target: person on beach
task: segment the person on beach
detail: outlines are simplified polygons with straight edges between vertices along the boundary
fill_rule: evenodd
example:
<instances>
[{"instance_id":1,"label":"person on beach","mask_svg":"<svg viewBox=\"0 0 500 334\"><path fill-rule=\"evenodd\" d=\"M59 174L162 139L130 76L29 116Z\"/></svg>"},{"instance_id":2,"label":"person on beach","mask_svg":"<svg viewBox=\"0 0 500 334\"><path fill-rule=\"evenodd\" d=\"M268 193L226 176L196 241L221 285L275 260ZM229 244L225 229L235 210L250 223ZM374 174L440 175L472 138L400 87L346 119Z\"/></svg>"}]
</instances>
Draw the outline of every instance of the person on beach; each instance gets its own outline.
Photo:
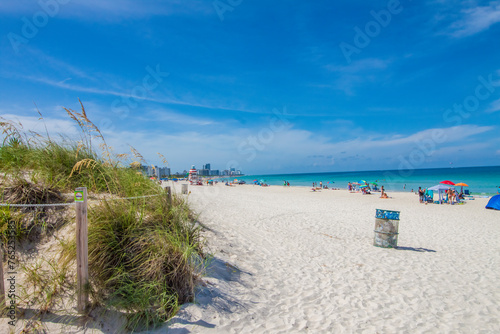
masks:
<instances>
[{"instance_id":1,"label":"person on beach","mask_svg":"<svg viewBox=\"0 0 500 334\"><path fill-rule=\"evenodd\" d=\"M388 198L388 196L386 192L385 194L384 187L384 186L381 186L381 194L380 198Z\"/></svg>"},{"instance_id":2,"label":"person on beach","mask_svg":"<svg viewBox=\"0 0 500 334\"><path fill-rule=\"evenodd\" d=\"M446 191L447 197L447 203L449 204L453 204L454 194L453 190L451 188Z\"/></svg>"},{"instance_id":3,"label":"person on beach","mask_svg":"<svg viewBox=\"0 0 500 334\"><path fill-rule=\"evenodd\" d=\"M420 186L418 191L419 199L420 203L423 203L424 201L425 189L422 189Z\"/></svg>"},{"instance_id":4,"label":"person on beach","mask_svg":"<svg viewBox=\"0 0 500 334\"><path fill-rule=\"evenodd\" d=\"M320 183L320 188L323 188L323 185L321 180Z\"/></svg>"}]
</instances>

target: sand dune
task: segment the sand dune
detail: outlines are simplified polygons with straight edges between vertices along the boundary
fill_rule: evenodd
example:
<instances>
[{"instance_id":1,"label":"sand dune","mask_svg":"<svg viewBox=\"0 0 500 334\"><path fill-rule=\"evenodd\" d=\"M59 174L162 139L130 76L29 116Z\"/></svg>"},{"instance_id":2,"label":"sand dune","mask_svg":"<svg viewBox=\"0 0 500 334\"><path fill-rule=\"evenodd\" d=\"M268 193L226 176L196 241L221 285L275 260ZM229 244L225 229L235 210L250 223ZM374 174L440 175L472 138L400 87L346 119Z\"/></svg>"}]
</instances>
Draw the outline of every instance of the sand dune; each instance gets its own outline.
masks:
<instances>
[{"instance_id":1,"label":"sand dune","mask_svg":"<svg viewBox=\"0 0 500 334\"><path fill-rule=\"evenodd\" d=\"M391 193L392 199L381 199L376 195L363 195L342 190L314 192L302 187L259 187L250 185L229 187L219 185L212 187L190 186L189 202L200 215L200 222L208 228L205 233L208 248L215 256L205 278L206 286L198 292L197 303L186 305L169 326L169 333L452 333L499 333L500 328L500 213L484 209L487 199L477 199L461 206L419 204L417 195L406 193ZM375 208L401 211L398 250L373 247Z\"/></svg>"}]
</instances>

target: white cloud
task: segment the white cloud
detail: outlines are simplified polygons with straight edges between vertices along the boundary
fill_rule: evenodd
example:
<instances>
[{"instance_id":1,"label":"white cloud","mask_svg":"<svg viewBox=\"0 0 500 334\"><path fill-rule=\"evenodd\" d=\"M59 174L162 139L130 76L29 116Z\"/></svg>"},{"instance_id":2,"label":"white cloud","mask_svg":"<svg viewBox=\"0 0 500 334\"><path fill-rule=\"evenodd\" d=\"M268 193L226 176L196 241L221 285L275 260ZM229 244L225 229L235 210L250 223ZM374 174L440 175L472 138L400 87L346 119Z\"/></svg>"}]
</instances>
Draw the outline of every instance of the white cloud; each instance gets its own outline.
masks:
<instances>
[{"instance_id":1,"label":"white cloud","mask_svg":"<svg viewBox=\"0 0 500 334\"><path fill-rule=\"evenodd\" d=\"M78 129L74 122L68 119L48 118L43 118L32 116L22 116L11 114L2 114L2 116L5 120L12 121L16 127L25 132L33 131L43 136L48 132L51 137L61 135L67 137L75 137L77 142L80 138Z\"/></svg>"},{"instance_id":2,"label":"white cloud","mask_svg":"<svg viewBox=\"0 0 500 334\"><path fill-rule=\"evenodd\" d=\"M473 35L489 28L500 21L500 2L495 1L486 6L479 6L462 10L462 17L450 25L451 35L458 38Z\"/></svg>"},{"instance_id":3,"label":"white cloud","mask_svg":"<svg viewBox=\"0 0 500 334\"><path fill-rule=\"evenodd\" d=\"M499 99L492 102L489 107L486 111L486 112L491 113L495 112L500 111L500 99Z\"/></svg>"},{"instance_id":4,"label":"white cloud","mask_svg":"<svg viewBox=\"0 0 500 334\"><path fill-rule=\"evenodd\" d=\"M157 109L149 113L152 119L159 122L166 122L179 124L184 125L194 125L198 126L217 125L219 124L213 120L207 118L190 116L169 110L165 109Z\"/></svg>"},{"instance_id":5,"label":"white cloud","mask_svg":"<svg viewBox=\"0 0 500 334\"><path fill-rule=\"evenodd\" d=\"M84 87L86 86L71 83L71 78L67 78L59 81L54 80L43 77L27 76L19 76L26 80L37 82L51 86L67 90L96 94L100 95L122 97L165 104L175 105L189 106L210 109L216 109L249 113L263 114L263 112L255 111L238 106L234 107L228 105L224 105L214 101L201 101L191 96L186 96L178 99L165 96L153 96L152 94L149 96L140 96L132 95L132 92L135 87L131 87L128 91L124 89L118 90L102 89L94 86L92 87Z\"/></svg>"},{"instance_id":6,"label":"white cloud","mask_svg":"<svg viewBox=\"0 0 500 334\"><path fill-rule=\"evenodd\" d=\"M368 82L373 82L376 80L381 80L380 72L385 71L392 61L390 60L374 58L367 58L365 59L357 60L348 65L327 64L325 67L328 71L338 75L331 86L323 85L324 87L331 88L343 91L348 95L355 95L354 90L355 86Z\"/></svg>"},{"instance_id":7,"label":"white cloud","mask_svg":"<svg viewBox=\"0 0 500 334\"><path fill-rule=\"evenodd\" d=\"M88 21L92 21L97 19L111 21L124 18L131 18L151 16L165 16L183 14L215 14L211 2L206 2L199 0L186 1L178 0L171 0L167 2L162 1L146 0L139 1L133 0L116 0L112 1L90 0L70 0L60 1L56 0L58 10L57 15L63 17L77 17ZM28 15L43 10L38 1L26 0L18 0L16 1L4 1L0 2L0 13L21 14ZM42 3L50 2L42 0Z\"/></svg>"},{"instance_id":8,"label":"white cloud","mask_svg":"<svg viewBox=\"0 0 500 334\"><path fill-rule=\"evenodd\" d=\"M173 171L181 171L188 168L191 164L200 165L204 163L212 163L213 169L226 169L229 162L237 163L238 167L245 172L302 172L312 170L321 171L363 169L397 169L401 158L407 157L417 150L424 151L426 161L414 168L424 168L429 161L451 161L458 156L462 159L469 157L473 162L491 157L492 140L479 140L474 136L494 130L492 126L465 125L447 128L428 129L410 134L398 134L392 135L376 134L351 140L333 142L331 137L287 126L277 130L265 123L261 128L230 128L224 131L217 131L220 127L214 125L214 131L207 133L180 130L173 132L161 130L149 131L143 128L118 129L105 134L107 143L114 148L116 153L129 153L129 144L136 148L150 163L159 164L157 152L162 153L171 164ZM50 133L60 133L79 141L78 130L71 121L59 118L46 118L45 122ZM16 118L23 123L25 130L32 129L42 134L46 131L37 117L17 116L9 114L6 118ZM167 113L165 117L169 120L195 122L190 116L184 116L174 113Z\"/></svg>"},{"instance_id":9,"label":"white cloud","mask_svg":"<svg viewBox=\"0 0 500 334\"><path fill-rule=\"evenodd\" d=\"M381 70L386 69L391 62L390 60L379 59L375 58L367 58L365 59L357 60L348 65L336 65L330 64L326 66L329 71L343 73L356 73L368 71L373 70Z\"/></svg>"}]
</instances>

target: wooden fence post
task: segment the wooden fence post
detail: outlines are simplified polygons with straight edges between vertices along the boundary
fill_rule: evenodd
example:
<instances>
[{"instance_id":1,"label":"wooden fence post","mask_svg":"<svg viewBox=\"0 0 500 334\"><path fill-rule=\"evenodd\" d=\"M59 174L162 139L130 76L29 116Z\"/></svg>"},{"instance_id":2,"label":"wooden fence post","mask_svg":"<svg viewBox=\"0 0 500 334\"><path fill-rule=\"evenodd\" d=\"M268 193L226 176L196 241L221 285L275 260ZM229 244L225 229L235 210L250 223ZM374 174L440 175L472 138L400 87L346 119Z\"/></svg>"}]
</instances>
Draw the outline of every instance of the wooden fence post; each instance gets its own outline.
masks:
<instances>
[{"instance_id":1,"label":"wooden fence post","mask_svg":"<svg viewBox=\"0 0 500 334\"><path fill-rule=\"evenodd\" d=\"M0 241L0 314L2 314L5 307L6 307L5 298L5 288L4 283L3 264L3 253L1 245L1 239Z\"/></svg>"},{"instance_id":2,"label":"wooden fence post","mask_svg":"<svg viewBox=\"0 0 500 334\"><path fill-rule=\"evenodd\" d=\"M75 189L76 215L76 240L77 262L77 309L79 313L83 313L88 305L88 285L89 281L88 268L88 232L87 209L87 187L80 187Z\"/></svg>"},{"instance_id":3,"label":"wooden fence post","mask_svg":"<svg viewBox=\"0 0 500 334\"><path fill-rule=\"evenodd\" d=\"M172 197L171 188L172 187L168 186L164 188L166 189L165 190L167 194L167 203L169 207L171 207L172 201Z\"/></svg>"}]
</instances>

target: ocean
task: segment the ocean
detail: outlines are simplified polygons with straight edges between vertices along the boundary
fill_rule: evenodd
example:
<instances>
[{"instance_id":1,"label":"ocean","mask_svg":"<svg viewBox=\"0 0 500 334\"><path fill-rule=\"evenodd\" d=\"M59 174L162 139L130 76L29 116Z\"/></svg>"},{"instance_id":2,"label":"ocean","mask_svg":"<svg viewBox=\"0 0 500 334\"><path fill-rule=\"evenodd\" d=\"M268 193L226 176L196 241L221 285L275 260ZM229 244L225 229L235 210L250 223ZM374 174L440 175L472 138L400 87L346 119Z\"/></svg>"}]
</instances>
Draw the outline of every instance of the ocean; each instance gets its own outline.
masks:
<instances>
[{"instance_id":1,"label":"ocean","mask_svg":"<svg viewBox=\"0 0 500 334\"><path fill-rule=\"evenodd\" d=\"M370 183L375 182L380 186L383 185L385 190L403 192L417 191L418 187L427 188L436 185L445 180L449 180L455 183L463 182L470 186L463 189L469 189L471 194L482 195L494 195L499 191L500 183L500 166L490 166L487 167L439 168L430 169L394 170L343 172L315 173L291 174L261 175L246 175L237 178L240 180L244 180L248 183L253 183L253 180L264 180L266 184L275 185L283 185L284 181L290 182L290 186L312 186L313 181L319 184L320 181L330 188L342 188L346 189L348 182L355 182L363 180Z\"/></svg>"}]
</instances>

